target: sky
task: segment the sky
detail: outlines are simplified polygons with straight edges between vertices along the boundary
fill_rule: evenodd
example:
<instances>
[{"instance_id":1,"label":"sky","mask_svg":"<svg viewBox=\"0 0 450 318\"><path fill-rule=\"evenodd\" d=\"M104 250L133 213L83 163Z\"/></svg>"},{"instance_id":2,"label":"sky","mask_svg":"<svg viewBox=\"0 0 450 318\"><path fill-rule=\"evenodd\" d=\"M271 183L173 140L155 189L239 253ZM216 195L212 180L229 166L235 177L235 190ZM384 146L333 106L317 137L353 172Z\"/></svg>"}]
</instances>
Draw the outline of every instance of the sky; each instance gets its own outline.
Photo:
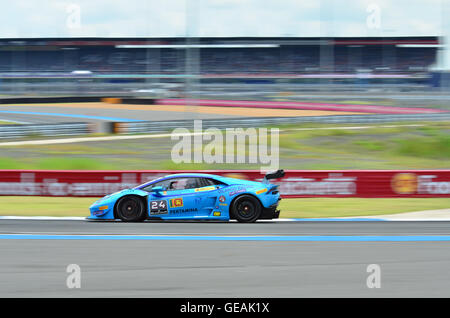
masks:
<instances>
[{"instance_id":1,"label":"sky","mask_svg":"<svg viewBox=\"0 0 450 318\"><path fill-rule=\"evenodd\" d=\"M443 22L443 7L449 12L450 0L212 0L78 0L74 1L48 0L0 0L0 38L44 37L182 37L187 35L203 37L262 36L328 37L341 36L437 36L447 33L450 27L448 22Z\"/></svg>"}]
</instances>

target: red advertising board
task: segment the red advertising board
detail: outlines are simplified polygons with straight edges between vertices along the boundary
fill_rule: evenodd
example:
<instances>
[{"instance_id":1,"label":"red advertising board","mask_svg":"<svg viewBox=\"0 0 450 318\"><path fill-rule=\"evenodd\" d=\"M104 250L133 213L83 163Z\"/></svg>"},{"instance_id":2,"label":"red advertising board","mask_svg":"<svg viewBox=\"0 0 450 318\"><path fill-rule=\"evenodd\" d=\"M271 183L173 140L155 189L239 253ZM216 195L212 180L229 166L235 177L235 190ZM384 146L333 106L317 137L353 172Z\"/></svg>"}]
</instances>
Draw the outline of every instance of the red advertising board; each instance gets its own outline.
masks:
<instances>
[{"instance_id":1,"label":"red advertising board","mask_svg":"<svg viewBox=\"0 0 450 318\"><path fill-rule=\"evenodd\" d=\"M284 178L275 180L272 182L280 185L280 191L283 197L450 197L450 170L341 170L318 171L302 170L288 170ZM173 173L188 172L200 172L221 175L250 180L262 180L263 176L259 171L252 170L164 171L48 171L14 170L0 170L0 195L41 196L83 196L92 197L101 196L138 185L159 177Z\"/></svg>"}]
</instances>

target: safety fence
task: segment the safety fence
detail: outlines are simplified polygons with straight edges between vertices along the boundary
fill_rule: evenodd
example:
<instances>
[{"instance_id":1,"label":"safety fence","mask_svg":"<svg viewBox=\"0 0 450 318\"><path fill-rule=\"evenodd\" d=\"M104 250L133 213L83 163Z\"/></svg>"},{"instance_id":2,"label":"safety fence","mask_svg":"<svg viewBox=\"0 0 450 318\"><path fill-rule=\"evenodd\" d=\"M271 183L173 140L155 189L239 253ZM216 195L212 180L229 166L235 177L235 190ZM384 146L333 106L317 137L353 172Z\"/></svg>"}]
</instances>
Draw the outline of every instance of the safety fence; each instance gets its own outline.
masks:
<instances>
[{"instance_id":1,"label":"safety fence","mask_svg":"<svg viewBox=\"0 0 450 318\"><path fill-rule=\"evenodd\" d=\"M364 124L393 123L407 121L445 121L450 120L450 112L446 113L426 114L384 114L362 115L341 115L319 116L278 117L259 117L237 118L215 119L202 119L202 129L215 128L221 129L232 128L240 128L259 127L285 125L314 123L329 124ZM173 120L171 121L153 121L131 122L116 122L112 123L111 132L125 134L167 132L177 128L194 129L194 120Z\"/></svg>"},{"instance_id":2,"label":"safety fence","mask_svg":"<svg viewBox=\"0 0 450 318\"><path fill-rule=\"evenodd\" d=\"M19 138L37 136L56 136L77 135L81 135L86 134L92 132L92 126L88 123L76 122L74 123L41 124L10 125L0 125L0 139L5 138Z\"/></svg>"},{"instance_id":3,"label":"safety fence","mask_svg":"<svg viewBox=\"0 0 450 318\"><path fill-rule=\"evenodd\" d=\"M170 132L177 128L182 128L190 130L195 129L194 120L173 120L171 121L149 121L127 122L106 122L101 125L95 125L81 122L71 123L43 124L9 125L0 125L0 139L21 138L35 136L56 136L81 135L96 132L123 134L152 133ZM202 119L202 129L215 128L219 129L234 128L240 128L277 127L281 125L304 124L311 123L334 124L372 124L396 122L409 121L433 121L450 120L450 113L432 114L405 114L387 115L383 114L373 115L355 115L321 116L279 117L258 117L238 118L216 119Z\"/></svg>"},{"instance_id":4,"label":"safety fence","mask_svg":"<svg viewBox=\"0 0 450 318\"><path fill-rule=\"evenodd\" d=\"M450 170L327 170L322 171L288 170L283 178L271 181L279 185L280 192L283 197L366 197L371 198L394 197L450 197ZM91 197L103 196L123 189L130 188L157 178L174 173L208 173L241 179L261 181L264 176L258 170L228 170L184 171L155 170L141 171L56 171L6 170L0 170L0 195L41 196L68 196Z\"/></svg>"}]
</instances>

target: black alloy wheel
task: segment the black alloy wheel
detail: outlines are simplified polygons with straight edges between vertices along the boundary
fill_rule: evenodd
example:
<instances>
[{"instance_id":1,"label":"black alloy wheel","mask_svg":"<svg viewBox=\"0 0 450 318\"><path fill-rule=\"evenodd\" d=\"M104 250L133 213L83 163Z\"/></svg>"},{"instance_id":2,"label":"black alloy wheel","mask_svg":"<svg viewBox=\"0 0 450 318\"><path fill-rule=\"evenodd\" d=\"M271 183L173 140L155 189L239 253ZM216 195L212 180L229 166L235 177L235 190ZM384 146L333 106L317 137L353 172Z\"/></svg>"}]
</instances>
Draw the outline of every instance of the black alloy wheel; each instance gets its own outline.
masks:
<instances>
[{"instance_id":1,"label":"black alloy wheel","mask_svg":"<svg viewBox=\"0 0 450 318\"><path fill-rule=\"evenodd\" d=\"M127 222L139 222L144 220L146 216L145 213L145 208L143 203L141 199L137 197L133 196L127 196L122 198L121 198L117 204L117 215L122 221Z\"/></svg>"},{"instance_id":2,"label":"black alloy wheel","mask_svg":"<svg viewBox=\"0 0 450 318\"><path fill-rule=\"evenodd\" d=\"M231 210L232 217L236 219L239 222L243 222L247 223L254 222L260 217L261 213L261 205L257 199L252 196L248 195L242 195L235 199L232 205Z\"/></svg>"}]
</instances>

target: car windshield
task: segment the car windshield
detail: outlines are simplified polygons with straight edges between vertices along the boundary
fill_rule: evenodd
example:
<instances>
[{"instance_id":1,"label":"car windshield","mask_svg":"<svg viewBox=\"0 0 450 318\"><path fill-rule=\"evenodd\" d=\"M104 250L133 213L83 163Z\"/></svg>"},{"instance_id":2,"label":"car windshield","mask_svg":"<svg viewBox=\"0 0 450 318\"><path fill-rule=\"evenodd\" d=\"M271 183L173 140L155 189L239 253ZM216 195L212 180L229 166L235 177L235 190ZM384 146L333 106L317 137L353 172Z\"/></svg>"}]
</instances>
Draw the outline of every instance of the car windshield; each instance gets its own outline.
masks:
<instances>
[{"instance_id":1,"label":"car windshield","mask_svg":"<svg viewBox=\"0 0 450 318\"><path fill-rule=\"evenodd\" d=\"M140 189L149 192L155 187L160 187L164 189L165 190L170 191L190 189L196 188L198 186L197 179L198 178L192 177L180 177L176 178L172 178L164 179L160 181L152 182L152 184L150 184Z\"/></svg>"},{"instance_id":2,"label":"car windshield","mask_svg":"<svg viewBox=\"0 0 450 318\"><path fill-rule=\"evenodd\" d=\"M160 177L154 179L141 184L133 188L136 189L144 189L148 187L153 185L153 184L158 182L158 180L161 180L165 178L164 176Z\"/></svg>"}]
</instances>

